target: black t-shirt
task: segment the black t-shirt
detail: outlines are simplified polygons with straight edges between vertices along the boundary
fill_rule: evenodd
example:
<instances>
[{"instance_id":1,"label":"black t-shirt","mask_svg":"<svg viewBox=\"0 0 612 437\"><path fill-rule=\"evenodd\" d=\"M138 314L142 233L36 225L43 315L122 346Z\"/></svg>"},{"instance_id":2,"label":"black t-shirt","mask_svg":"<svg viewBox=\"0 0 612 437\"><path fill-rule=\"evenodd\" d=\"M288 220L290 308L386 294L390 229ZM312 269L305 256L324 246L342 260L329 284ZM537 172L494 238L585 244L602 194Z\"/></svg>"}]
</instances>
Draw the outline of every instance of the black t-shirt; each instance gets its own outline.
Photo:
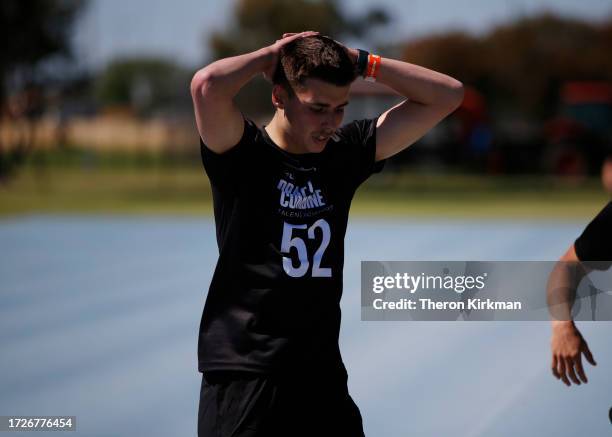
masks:
<instances>
[{"instance_id":1,"label":"black t-shirt","mask_svg":"<svg viewBox=\"0 0 612 437\"><path fill-rule=\"evenodd\" d=\"M589 224L574 244L576 254L579 260L584 261L602 261L608 267L612 261L612 202L609 202L603 209Z\"/></svg>"},{"instance_id":2,"label":"black t-shirt","mask_svg":"<svg viewBox=\"0 0 612 437\"><path fill-rule=\"evenodd\" d=\"M224 154L215 154L200 141L203 164L211 182L219 257L210 286L201 321L198 348L199 371L235 370L274 373L304 370L314 373L346 372L339 352L340 306L343 280L344 242L350 204L356 188L372 174L382 169L384 161L375 162L376 119L359 120L343 126L320 153L294 154L286 152L273 142L264 130L245 118L244 133L239 143Z\"/></svg>"}]
</instances>

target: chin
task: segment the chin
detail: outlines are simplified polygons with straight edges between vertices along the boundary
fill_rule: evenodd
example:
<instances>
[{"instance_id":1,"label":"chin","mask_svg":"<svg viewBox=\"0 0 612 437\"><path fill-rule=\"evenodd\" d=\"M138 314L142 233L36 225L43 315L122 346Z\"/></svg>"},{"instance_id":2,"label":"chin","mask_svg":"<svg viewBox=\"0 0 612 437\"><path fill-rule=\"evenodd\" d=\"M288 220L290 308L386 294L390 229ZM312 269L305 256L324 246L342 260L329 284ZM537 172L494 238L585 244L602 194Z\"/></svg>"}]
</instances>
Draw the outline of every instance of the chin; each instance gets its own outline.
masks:
<instances>
[{"instance_id":1,"label":"chin","mask_svg":"<svg viewBox=\"0 0 612 437\"><path fill-rule=\"evenodd\" d=\"M322 152L325 148L329 140L328 140L323 143L312 140L308 143L307 148L309 153L318 153Z\"/></svg>"}]
</instances>

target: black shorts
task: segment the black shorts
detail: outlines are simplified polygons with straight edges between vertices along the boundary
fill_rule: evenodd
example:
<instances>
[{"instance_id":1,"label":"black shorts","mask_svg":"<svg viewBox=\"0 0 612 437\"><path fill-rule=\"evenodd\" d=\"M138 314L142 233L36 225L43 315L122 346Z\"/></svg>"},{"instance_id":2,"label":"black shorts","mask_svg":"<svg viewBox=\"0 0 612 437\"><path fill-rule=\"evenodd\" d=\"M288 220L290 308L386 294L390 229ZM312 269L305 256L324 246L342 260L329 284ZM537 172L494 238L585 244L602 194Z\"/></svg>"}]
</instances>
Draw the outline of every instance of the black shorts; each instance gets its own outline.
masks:
<instances>
[{"instance_id":1,"label":"black shorts","mask_svg":"<svg viewBox=\"0 0 612 437\"><path fill-rule=\"evenodd\" d=\"M328 435L336 437L364 437L361 415L358 408L348 393L346 378L305 378L295 375L291 378L245 372L222 372L207 372L203 375L198 416L198 437L242 437L307 436Z\"/></svg>"}]
</instances>

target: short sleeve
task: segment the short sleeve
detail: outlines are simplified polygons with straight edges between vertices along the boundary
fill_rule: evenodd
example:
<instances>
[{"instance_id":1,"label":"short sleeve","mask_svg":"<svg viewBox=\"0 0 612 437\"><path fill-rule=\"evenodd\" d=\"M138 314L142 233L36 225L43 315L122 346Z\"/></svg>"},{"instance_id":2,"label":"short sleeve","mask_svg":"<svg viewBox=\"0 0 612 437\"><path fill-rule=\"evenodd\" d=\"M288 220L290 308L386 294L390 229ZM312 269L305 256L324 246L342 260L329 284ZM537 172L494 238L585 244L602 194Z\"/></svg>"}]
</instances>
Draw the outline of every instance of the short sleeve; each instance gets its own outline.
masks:
<instances>
[{"instance_id":1,"label":"short sleeve","mask_svg":"<svg viewBox=\"0 0 612 437\"><path fill-rule=\"evenodd\" d=\"M200 136L200 147L202 162L205 170L212 184L220 189L236 187L241 178L245 173L248 162L248 155L255 141L258 130L254 122L244 117L244 127L242 136L238 143L226 152L222 153L217 153L208 148Z\"/></svg>"},{"instance_id":2,"label":"short sleeve","mask_svg":"<svg viewBox=\"0 0 612 437\"><path fill-rule=\"evenodd\" d=\"M589 224L577 240L574 245L578 259L582 261L607 261L612 262L612 202L609 202L603 209Z\"/></svg>"},{"instance_id":3,"label":"short sleeve","mask_svg":"<svg viewBox=\"0 0 612 437\"><path fill-rule=\"evenodd\" d=\"M386 160L375 161L376 147L376 128L377 118L372 119L367 119L357 120L347 124L339 130L338 135L347 148L348 153L347 160L350 165L356 188L373 174L382 171Z\"/></svg>"}]
</instances>

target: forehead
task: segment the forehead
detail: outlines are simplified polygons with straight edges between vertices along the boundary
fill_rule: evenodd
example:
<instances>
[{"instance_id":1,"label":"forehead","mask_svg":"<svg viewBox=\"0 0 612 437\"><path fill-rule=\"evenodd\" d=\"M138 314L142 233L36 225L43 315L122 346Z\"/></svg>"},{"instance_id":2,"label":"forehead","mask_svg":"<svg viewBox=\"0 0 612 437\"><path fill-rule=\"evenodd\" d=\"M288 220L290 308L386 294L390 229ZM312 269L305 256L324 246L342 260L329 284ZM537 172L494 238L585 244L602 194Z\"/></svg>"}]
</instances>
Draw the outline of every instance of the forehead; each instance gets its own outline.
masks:
<instances>
[{"instance_id":1,"label":"forehead","mask_svg":"<svg viewBox=\"0 0 612 437\"><path fill-rule=\"evenodd\" d=\"M336 106L341 105L347 102L350 89L350 85L343 86L339 86L317 79L308 78L299 89L295 90L296 94L302 103L312 103L310 104L320 103L331 106Z\"/></svg>"}]
</instances>

